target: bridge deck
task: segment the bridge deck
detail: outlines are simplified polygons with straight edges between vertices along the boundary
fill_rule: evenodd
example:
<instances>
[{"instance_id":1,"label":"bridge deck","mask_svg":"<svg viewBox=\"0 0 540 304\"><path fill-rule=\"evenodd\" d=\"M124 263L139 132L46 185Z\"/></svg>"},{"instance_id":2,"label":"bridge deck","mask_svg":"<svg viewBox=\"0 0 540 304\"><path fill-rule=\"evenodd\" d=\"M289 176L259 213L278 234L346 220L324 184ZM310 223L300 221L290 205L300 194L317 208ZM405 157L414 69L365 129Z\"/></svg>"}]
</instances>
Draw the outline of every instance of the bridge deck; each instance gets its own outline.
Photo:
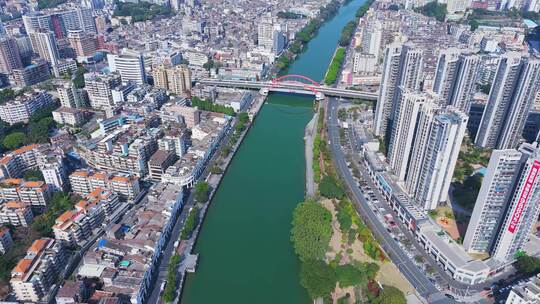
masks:
<instances>
[{"instance_id":1,"label":"bridge deck","mask_svg":"<svg viewBox=\"0 0 540 304\"><path fill-rule=\"evenodd\" d=\"M316 86L312 84L300 84L296 82L290 82L284 81L280 82L262 81L227 80L219 79L202 79L197 82L208 85L212 85L222 87L229 87L247 89L267 89L270 91L277 91L294 93L309 94L314 95L319 91L327 96L349 98L357 98L376 101L378 94L373 92L359 91L347 89L342 89L334 88L322 85Z\"/></svg>"}]
</instances>

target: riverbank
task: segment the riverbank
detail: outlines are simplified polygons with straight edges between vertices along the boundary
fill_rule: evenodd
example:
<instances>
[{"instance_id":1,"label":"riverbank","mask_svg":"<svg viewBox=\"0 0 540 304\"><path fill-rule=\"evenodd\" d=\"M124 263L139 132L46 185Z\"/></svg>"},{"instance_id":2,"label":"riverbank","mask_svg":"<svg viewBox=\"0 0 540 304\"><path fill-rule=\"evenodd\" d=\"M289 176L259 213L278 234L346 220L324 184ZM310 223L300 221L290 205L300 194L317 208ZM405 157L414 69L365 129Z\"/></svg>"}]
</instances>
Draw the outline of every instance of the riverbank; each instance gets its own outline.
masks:
<instances>
[{"instance_id":1,"label":"riverbank","mask_svg":"<svg viewBox=\"0 0 540 304\"><path fill-rule=\"evenodd\" d=\"M208 166L214 165L220 168L221 172L220 174L209 173L204 179L210 185L211 190L208 195L208 199L199 210L198 219L196 226L191 234L190 238L186 240L182 240L175 249L176 253L181 255L182 259L178 266L178 272L180 275L180 280L175 299L172 303L179 303L182 296L183 289L186 279L187 273L195 271L197 265L192 263L186 263L186 261L190 262L187 258L188 256L195 257L197 263L198 258L198 254L193 253L193 249L196 245L199 235L200 230L204 223L208 209L217 190L218 190L222 180L226 173L232 160L247 134L251 128L258 113L265 101L266 96L259 96L248 110L250 122L240 136L232 146L230 151L226 157L212 161ZM222 148L229 143L222 143ZM229 135L228 141L231 139Z\"/></svg>"},{"instance_id":2,"label":"riverbank","mask_svg":"<svg viewBox=\"0 0 540 304\"><path fill-rule=\"evenodd\" d=\"M278 58L275 65L276 69L275 74L281 74L285 72L298 55L305 51L305 48L308 42L315 37L322 24L329 19L334 17L342 5L349 4L350 0L341 1L339 0L333 0L325 6L320 8L318 15L310 20L300 31L295 34L295 40L289 46Z\"/></svg>"},{"instance_id":3,"label":"riverbank","mask_svg":"<svg viewBox=\"0 0 540 304\"><path fill-rule=\"evenodd\" d=\"M304 140L305 138L305 148L306 170L306 197L314 197L316 194L315 187L316 187L314 178L313 165L313 151L314 141L315 135L317 131L317 127L318 111L306 126Z\"/></svg>"}]
</instances>

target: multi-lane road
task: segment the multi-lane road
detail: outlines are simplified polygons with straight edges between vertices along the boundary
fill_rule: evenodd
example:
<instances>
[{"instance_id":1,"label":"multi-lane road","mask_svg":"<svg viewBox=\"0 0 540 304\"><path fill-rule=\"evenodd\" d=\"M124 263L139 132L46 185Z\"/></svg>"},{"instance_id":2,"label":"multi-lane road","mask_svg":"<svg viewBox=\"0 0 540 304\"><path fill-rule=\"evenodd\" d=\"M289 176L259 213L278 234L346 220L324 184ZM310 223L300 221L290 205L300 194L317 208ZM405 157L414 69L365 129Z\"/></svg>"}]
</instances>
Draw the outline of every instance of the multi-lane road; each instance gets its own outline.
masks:
<instances>
[{"instance_id":1,"label":"multi-lane road","mask_svg":"<svg viewBox=\"0 0 540 304\"><path fill-rule=\"evenodd\" d=\"M338 100L335 98L329 98L327 108L327 123L329 138L329 144L337 170L343 179L352 197L351 198L355 207L363 219L372 231L389 257L416 290L423 297L430 303L444 304L457 303L457 302L447 297L433 285L426 276L403 251L396 241L394 240L369 206L365 198L358 187L349 169L343 152L340 143L338 115Z\"/></svg>"}]
</instances>

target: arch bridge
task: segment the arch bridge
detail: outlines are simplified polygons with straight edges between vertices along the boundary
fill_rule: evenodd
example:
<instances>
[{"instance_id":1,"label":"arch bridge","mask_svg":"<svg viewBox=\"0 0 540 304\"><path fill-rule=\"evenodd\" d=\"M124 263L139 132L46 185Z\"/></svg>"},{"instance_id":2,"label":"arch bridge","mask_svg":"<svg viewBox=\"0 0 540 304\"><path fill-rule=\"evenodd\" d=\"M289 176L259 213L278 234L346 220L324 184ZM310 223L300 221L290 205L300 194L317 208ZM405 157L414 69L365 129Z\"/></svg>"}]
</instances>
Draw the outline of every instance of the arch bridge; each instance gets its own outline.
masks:
<instances>
[{"instance_id":1,"label":"arch bridge","mask_svg":"<svg viewBox=\"0 0 540 304\"><path fill-rule=\"evenodd\" d=\"M348 98L356 98L375 101L377 98L377 92L371 92L335 88L323 85L306 76L295 74L285 75L275 78L270 81L231 80L226 79L212 78L202 79L197 82L202 84L223 87L259 90L261 94L265 95L271 92L280 92L301 94L314 95L318 99L324 99L325 96Z\"/></svg>"}]
</instances>

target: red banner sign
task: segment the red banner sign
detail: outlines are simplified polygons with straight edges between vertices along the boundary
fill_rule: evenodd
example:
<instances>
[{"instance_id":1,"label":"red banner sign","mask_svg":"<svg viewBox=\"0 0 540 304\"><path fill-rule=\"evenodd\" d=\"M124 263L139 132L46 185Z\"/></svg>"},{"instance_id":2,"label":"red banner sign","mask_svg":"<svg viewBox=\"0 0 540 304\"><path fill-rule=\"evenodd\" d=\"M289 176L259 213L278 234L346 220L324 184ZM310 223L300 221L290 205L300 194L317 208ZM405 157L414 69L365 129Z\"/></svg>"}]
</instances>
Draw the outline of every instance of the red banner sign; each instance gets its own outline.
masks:
<instances>
[{"instance_id":1,"label":"red banner sign","mask_svg":"<svg viewBox=\"0 0 540 304\"><path fill-rule=\"evenodd\" d=\"M530 170L524 185L517 204L508 227L508 232L514 233L523 213L523 212L531 194L531 190L538 175L540 167L540 161L535 160Z\"/></svg>"}]
</instances>

